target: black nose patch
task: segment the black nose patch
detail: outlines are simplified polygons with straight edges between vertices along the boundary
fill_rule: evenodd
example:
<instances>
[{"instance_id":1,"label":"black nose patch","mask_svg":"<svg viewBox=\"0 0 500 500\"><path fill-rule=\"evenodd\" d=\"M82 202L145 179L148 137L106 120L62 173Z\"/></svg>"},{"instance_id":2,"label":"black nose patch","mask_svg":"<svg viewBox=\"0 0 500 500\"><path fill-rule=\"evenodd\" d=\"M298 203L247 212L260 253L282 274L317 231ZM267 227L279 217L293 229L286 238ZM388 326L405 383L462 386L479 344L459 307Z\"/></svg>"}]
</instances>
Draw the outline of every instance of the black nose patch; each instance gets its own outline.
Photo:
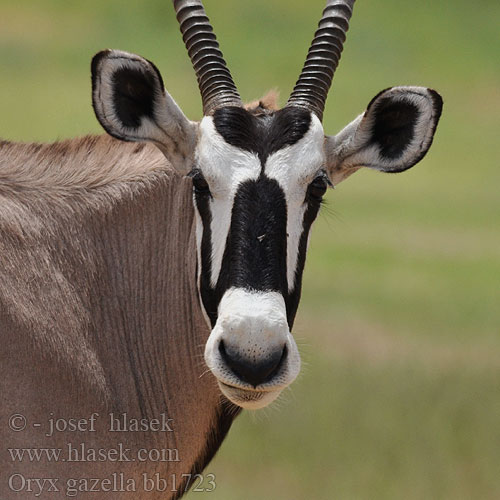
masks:
<instances>
[{"instance_id":1,"label":"black nose patch","mask_svg":"<svg viewBox=\"0 0 500 500\"><path fill-rule=\"evenodd\" d=\"M236 194L232 210L230 228L227 238L221 268L215 289L211 288L208 273L201 272L201 294L205 309L213 324L215 324L217 307L225 291L232 287L263 291L275 291L285 294L288 288L286 267L287 257L287 210L285 196L277 181L262 176L256 181L246 181L240 185Z\"/></svg>"},{"instance_id":2,"label":"black nose patch","mask_svg":"<svg viewBox=\"0 0 500 500\"><path fill-rule=\"evenodd\" d=\"M300 295L300 280L304 258L299 254L299 261L295 274L297 286L289 294L287 276L287 207L285 195L278 182L265 176L264 167L269 155L297 142L308 132L311 124L311 113L303 108L290 107L268 114L256 116L239 107L226 107L216 110L213 119L215 128L229 145L257 154L261 163L261 173L258 179L243 182L238 186L231 215L231 224L225 247L221 268L215 288L210 284L211 256L213 243L210 227L211 220L210 199L197 196L196 202L203 224L200 291L203 304L213 326L216 322L218 306L225 292L232 287L268 292L273 291L281 293L285 300L290 328L292 325ZM300 243L300 252L305 253L304 236ZM231 168L231 163L220 168ZM308 232L310 223L304 229Z\"/></svg>"},{"instance_id":3,"label":"black nose patch","mask_svg":"<svg viewBox=\"0 0 500 500\"><path fill-rule=\"evenodd\" d=\"M262 176L258 181L247 181L241 184L236 194L232 211L231 225L226 245L218 286L222 291L232 287L243 288L262 291L277 291L283 293L287 290L286 266L287 246L286 228L287 224L287 208L284 194L277 181Z\"/></svg>"},{"instance_id":4,"label":"black nose patch","mask_svg":"<svg viewBox=\"0 0 500 500\"><path fill-rule=\"evenodd\" d=\"M219 345L219 353L226 364L239 379L255 387L261 384L271 380L277 375L284 363L287 356L287 349L286 345L274 351L265 359L258 362L244 357L237 351L225 346L222 340Z\"/></svg>"}]
</instances>

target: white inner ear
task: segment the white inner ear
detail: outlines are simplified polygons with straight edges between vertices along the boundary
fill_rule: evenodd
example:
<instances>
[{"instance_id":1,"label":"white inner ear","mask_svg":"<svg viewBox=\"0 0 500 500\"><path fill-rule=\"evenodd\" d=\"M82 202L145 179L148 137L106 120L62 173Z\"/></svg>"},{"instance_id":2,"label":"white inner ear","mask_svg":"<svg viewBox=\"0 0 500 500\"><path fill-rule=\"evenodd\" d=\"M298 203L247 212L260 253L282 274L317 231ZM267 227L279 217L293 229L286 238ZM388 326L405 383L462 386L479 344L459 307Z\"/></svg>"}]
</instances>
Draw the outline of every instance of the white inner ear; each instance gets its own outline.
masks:
<instances>
[{"instance_id":1,"label":"white inner ear","mask_svg":"<svg viewBox=\"0 0 500 500\"><path fill-rule=\"evenodd\" d=\"M412 104L418 111L412 139L406 146L402 155L394 159L387 158L380 154L379 145L373 144L366 146L358 154L354 153L351 158L347 158L347 164L353 161L352 166L365 166L379 170L388 171L396 171L407 165L411 165L424 149L426 150L433 136L433 117L434 113L433 102L427 90L414 87L415 88L393 89L381 95L380 98L392 97L392 101ZM365 120L360 125L359 130L364 144L369 143L376 117L376 110L368 112Z\"/></svg>"},{"instance_id":2,"label":"white inner ear","mask_svg":"<svg viewBox=\"0 0 500 500\"><path fill-rule=\"evenodd\" d=\"M114 107L114 85L113 78L116 72L122 69L139 70L143 72L152 72L147 61L136 55L121 51L112 51L104 57L99 64L97 78L97 83L94 93L94 105L99 118L111 133L120 136L127 140L136 141L150 140L155 141L161 139L162 134L151 120L143 117L141 121L141 125L137 128L126 127L117 116ZM161 91L155 98L155 108L161 105Z\"/></svg>"},{"instance_id":3,"label":"white inner ear","mask_svg":"<svg viewBox=\"0 0 500 500\"><path fill-rule=\"evenodd\" d=\"M136 55L120 51L112 51L99 62L96 88L94 90L94 105L99 119L108 132L115 136L129 141L152 142L159 147L171 162L175 169L187 174L191 166L191 159L196 143L198 124L188 120L171 96L161 87L161 83L154 69L148 61ZM113 76L115 72L124 68L139 70L144 73L153 73L157 87L154 94L153 103L153 118L141 116L139 128L126 127L116 114L114 107L114 87Z\"/></svg>"},{"instance_id":4,"label":"white inner ear","mask_svg":"<svg viewBox=\"0 0 500 500\"><path fill-rule=\"evenodd\" d=\"M336 136L327 138L325 145L332 182L337 183L362 166L388 172L400 171L410 167L422 158L429 146L432 140L436 122L438 118L432 95L428 89L420 87L395 87L380 94L365 114L359 116ZM386 99L390 97L394 102L402 102L414 105L418 110L413 137L404 150L401 156L391 159L380 154L380 146L373 141L373 128L376 117L377 103L380 99Z\"/></svg>"}]
</instances>

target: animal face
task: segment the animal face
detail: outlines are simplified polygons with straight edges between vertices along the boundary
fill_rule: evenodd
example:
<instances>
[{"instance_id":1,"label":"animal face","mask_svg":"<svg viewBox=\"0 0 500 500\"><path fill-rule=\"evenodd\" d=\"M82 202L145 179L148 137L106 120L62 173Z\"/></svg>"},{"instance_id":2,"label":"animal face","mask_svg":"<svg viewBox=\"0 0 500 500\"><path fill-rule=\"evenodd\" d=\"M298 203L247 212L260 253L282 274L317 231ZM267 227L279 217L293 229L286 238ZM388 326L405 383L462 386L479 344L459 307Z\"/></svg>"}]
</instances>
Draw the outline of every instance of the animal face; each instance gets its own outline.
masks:
<instances>
[{"instance_id":1,"label":"animal face","mask_svg":"<svg viewBox=\"0 0 500 500\"><path fill-rule=\"evenodd\" d=\"M272 113L256 116L242 108L228 107L216 111L213 116L202 118L194 166L190 174L193 178L195 207L197 212L200 297L213 331L205 349L205 361L218 379L224 392L240 404L256 406L273 399L299 374L300 362L297 347L290 333L298 306L308 236L328 183L324 167L324 133L320 121L306 109L287 108Z\"/></svg>"},{"instance_id":2,"label":"animal face","mask_svg":"<svg viewBox=\"0 0 500 500\"><path fill-rule=\"evenodd\" d=\"M325 98L339 58L354 0L329 0L302 73L286 106L279 110L259 109L247 110L242 105L200 2L176 0L175 5L186 44L197 74L204 107L204 116L200 122L189 121L165 89L159 72L153 64L138 56L118 51L104 51L95 56L92 64L94 109L102 125L113 136L126 140L153 142L161 149L177 171L192 178L198 252L198 281L200 302L212 331L205 347L205 361L217 380L224 395L234 403L245 408L260 408L274 400L296 377L300 369L300 357L291 332L300 297L302 276L310 230L320 208L322 198L328 186L339 183L363 166L387 172L399 172L411 167L423 157L430 146L441 111L442 100L434 90L420 87L395 87L379 93L370 103L365 112L335 136L325 136L321 122Z\"/></svg>"},{"instance_id":3,"label":"animal face","mask_svg":"<svg viewBox=\"0 0 500 500\"><path fill-rule=\"evenodd\" d=\"M243 288L256 291L277 291L285 298L287 323L293 324L297 304L296 295L299 290L305 250L300 241L307 238L311 224L318 212L322 196L329 182L324 169L324 135L322 126L318 119L307 110L287 108L268 115L255 117L243 108L226 108L217 111L213 117L204 117L201 123L194 167L190 174L193 178L195 204L200 220L199 244L201 260L200 287L203 304L212 325L216 323L218 306L223 295L229 288Z\"/></svg>"}]
</instances>

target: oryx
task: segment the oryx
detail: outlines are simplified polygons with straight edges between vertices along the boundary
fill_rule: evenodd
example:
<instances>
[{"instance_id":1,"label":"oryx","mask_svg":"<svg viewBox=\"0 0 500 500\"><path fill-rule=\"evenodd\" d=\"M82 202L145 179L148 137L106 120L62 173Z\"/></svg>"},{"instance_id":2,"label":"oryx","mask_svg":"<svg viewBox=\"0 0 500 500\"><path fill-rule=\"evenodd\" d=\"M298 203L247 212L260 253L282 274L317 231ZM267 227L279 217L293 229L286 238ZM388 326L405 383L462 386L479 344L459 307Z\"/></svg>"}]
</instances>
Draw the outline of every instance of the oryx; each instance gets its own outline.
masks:
<instances>
[{"instance_id":1,"label":"oryx","mask_svg":"<svg viewBox=\"0 0 500 500\"><path fill-rule=\"evenodd\" d=\"M2 422L19 413L26 421L25 433L1 428L10 449L56 446L62 448L74 437L65 430L48 437L31 425L50 418L87 420L87 431L79 430L78 440L99 449L116 447L116 434L109 433L104 416L109 413L147 422L167 413L173 423L171 432L121 433L120 438L136 459L120 463L119 470L135 482L136 490L114 490L112 498L150 499L180 496L189 480L181 474L201 472L216 451L239 408L260 408L272 402L298 375L301 361L291 331L297 311L309 234L328 186L334 186L363 166L387 172L405 171L423 158L431 144L443 102L435 90L419 87L394 87L378 93L364 112L336 136L325 136L321 122L327 95L342 49L355 0L328 0L301 74L284 109L261 104L243 106L200 0L173 0L181 31L196 73L203 103L203 119L190 122L165 89L158 68L142 57L117 50L100 51L92 61L92 99L97 118L109 134L121 140L150 144L125 144L103 135L47 145L0 143L0 305ZM16 473L63 479L113 475L118 467L110 460L96 461L19 463L10 459L0 493L10 495L13 486L6 481ZM178 461L137 460L138 451L152 446L178 450ZM144 479L154 479L154 473L176 484L167 490L144 488ZM89 434L88 419L98 413L101 427ZM23 488L22 479L16 476L13 488Z\"/></svg>"},{"instance_id":2,"label":"oryx","mask_svg":"<svg viewBox=\"0 0 500 500\"><path fill-rule=\"evenodd\" d=\"M160 148L177 171L192 178L197 227L198 283L202 307L212 330L205 348L205 361L216 378L223 393L236 404L245 408L258 408L271 402L299 373L300 359L297 347L290 333L299 302L306 249L310 230L327 187L337 184L362 166L393 172L405 171L420 160L428 150L441 112L442 100L434 90L417 87L396 87L382 91L372 101L365 112L336 136L325 136L321 122L326 98L342 49L354 1L328 1L311 46L301 75L285 107L279 110L263 108L245 109L225 63L203 7L199 1L174 1L182 34L196 73L203 102L204 116L199 123L190 122L164 89L160 73L153 64L138 56L116 51L102 52L95 57L93 64L93 102L98 119L110 134L124 140L152 142Z\"/></svg>"}]
</instances>

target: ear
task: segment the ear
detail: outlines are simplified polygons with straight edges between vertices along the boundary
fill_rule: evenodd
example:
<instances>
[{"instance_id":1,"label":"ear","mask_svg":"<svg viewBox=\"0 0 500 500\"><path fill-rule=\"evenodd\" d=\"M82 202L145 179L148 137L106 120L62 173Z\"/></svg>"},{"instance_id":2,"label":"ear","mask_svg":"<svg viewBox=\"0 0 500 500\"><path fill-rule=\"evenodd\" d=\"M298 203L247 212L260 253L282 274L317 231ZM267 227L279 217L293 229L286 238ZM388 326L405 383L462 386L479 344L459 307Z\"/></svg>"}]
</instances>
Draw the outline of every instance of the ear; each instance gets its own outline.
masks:
<instances>
[{"instance_id":1,"label":"ear","mask_svg":"<svg viewBox=\"0 0 500 500\"><path fill-rule=\"evenodd\" d=\"M160 72L152 63L139 56L116 50L105 50L95 55L92 61L92 94L94 111L103 128L111 135L125 141L143 141L152 142L160 148L176 170L186 173L190 170L196 142L198 125L188 120L171 96L165 91Z\"/></svg>"},{"instance_id":2,"label":"ear","mask_svg":"<svg viewBox=\"0 0 500 500\"><path fill-rule=\"evenodd\" d=\"M370 103L366 111L338 134L326 138L325 148L330 179L334 186L363 166L386 172L401 172L413 166L424 157L431 145L442 110L442 98L436 91L421 87L393 87L379 93Z\"/></svg>"}]
</instances>

